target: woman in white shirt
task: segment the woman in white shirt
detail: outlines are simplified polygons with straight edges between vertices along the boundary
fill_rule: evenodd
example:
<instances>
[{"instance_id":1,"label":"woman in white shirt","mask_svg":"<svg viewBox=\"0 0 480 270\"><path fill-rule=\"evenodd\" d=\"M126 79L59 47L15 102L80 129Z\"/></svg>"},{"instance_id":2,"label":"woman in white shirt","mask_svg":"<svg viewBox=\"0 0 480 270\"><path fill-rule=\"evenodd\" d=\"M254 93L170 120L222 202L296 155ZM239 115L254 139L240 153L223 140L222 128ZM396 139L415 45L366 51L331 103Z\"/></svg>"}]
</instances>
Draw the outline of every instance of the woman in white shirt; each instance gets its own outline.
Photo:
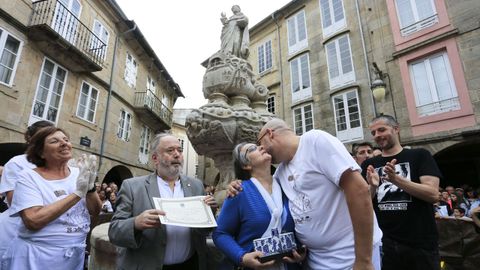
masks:
<instances>
[{"instance_id":1,"label":"woman in white shirt","mask_svg":"<svg viewBox=\"0 0 480 270\"><path fill-rule=\"evenodd\" d=\"M32 170L23 170L16 185L11 208L11 214L20 215L22 221L18 233L18 237L14 239L2 258L2 267L7 270L20 269L42 270L47 269L59 269L83 270L85 253L85 240L90 227L90 215L97 216L102 205L94 186L96 167L96 160L91 156L88 160L85 156L78 163L79 168L71 167L67 164L72 157L72 147L68 135L61 129L54 127L45 127L37 132L32 138L27 150L27 160L38 167Z\"/></svg>"}]
</instances>

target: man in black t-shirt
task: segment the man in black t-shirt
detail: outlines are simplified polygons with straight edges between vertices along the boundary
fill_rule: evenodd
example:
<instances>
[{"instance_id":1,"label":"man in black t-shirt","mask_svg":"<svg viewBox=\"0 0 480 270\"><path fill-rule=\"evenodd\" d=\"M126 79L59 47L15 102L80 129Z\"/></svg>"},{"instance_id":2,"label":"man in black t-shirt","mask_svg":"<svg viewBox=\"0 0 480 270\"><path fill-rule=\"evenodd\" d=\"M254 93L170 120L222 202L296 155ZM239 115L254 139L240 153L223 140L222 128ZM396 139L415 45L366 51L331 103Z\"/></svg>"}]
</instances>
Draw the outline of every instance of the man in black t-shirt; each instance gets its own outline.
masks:
<instances>
[{"instance_id":1,"label":"man in black t-shirt","mask_svg":"<svg viewBox=\"0 0 480 270\"><path fill-rule=\"evenodd\" d=\"M441 175L440 170L429 152L423 149L406 149L401 146L399 140L399 124L394 118L388 115L384 115L374 118L369 126L372 135L375 141L382 149L382 155L365 160L362 165L362 174L369 183L371 187L374 209L377 216L379 225L383 232L383 249L382 270L402 269L436 270L440 269L438 249L438 235L434 215L433 203L437 202L439 198L438 194L439 182Z\"/></svg>"}]
</instances>

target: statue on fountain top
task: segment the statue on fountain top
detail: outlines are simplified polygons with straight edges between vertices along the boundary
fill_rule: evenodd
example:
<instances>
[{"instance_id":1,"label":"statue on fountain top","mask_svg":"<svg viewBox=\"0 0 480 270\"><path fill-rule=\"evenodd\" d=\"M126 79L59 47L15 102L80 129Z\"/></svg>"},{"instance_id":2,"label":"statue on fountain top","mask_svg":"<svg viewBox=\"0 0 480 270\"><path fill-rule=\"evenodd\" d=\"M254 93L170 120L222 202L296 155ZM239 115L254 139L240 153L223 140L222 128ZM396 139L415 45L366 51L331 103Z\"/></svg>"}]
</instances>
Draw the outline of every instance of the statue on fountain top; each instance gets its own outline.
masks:
<instances>
[{"instance_id":1,"label":"statue on fountain top","mask_svg":"<svg viewBox=\"0 0 480 270\"><path fill-rule=\"evenodd\" d=\"M249 40L248 19L241 11L240 7L238 5L234 5L231 9L234 14L229 18L227 18L225 12L221 12L221 17L220 19L223 25L221 36L221 47L220 51L225 54L230 54L238 57L243 59L247 59L249 52Z\"/></svg>"}]
</instances>

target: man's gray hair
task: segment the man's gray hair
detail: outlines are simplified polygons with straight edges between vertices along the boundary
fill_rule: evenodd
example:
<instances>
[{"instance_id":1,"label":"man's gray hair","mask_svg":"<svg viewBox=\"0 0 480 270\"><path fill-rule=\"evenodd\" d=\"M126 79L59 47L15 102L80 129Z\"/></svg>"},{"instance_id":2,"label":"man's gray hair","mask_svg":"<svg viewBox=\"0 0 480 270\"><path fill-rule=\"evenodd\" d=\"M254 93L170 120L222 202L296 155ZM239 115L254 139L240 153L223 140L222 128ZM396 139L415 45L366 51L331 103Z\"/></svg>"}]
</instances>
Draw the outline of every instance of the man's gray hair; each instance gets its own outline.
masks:
<instances>
[{"instance_id":1,"label":"man's gray hair","mask_svg":"<svg viewBox=\"0 0 480 270\"><path fill-rule=\"evenodd\" d=\"M155 137L151 140L150 147L150 153L152 154L156 152L161 139L168 136L175 136L169 132L163 132L155 135Z\"/></svg>"},{"instance_id":2,"label":"man's gray hair","mask_svg":"<svg viewBox=\"0 0 480 270\"><path fill-rule=\"evenodd\" d=\"M382 114L372 119L372 120L370 123L371 126L374 122L381 120L385 121L386 124L392 127L399 127L399 124L396 119L392 116L384 114Z\"/></svg>"}]
</instances>

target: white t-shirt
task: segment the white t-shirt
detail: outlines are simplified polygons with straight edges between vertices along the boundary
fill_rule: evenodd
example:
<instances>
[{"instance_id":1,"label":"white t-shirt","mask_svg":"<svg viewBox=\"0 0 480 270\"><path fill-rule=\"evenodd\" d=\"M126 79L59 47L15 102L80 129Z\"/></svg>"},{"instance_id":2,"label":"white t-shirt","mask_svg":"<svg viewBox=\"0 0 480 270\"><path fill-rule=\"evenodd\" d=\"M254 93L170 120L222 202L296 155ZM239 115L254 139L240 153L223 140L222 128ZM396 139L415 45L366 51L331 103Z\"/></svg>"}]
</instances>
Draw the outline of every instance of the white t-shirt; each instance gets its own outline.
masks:
<instances>
[{"instance_id":1,"label":"white t-shirt","mask_svg":"<svg viewBox=\"0 0 480 270\"><path fill-rule=\"evenodd\" d=\"M344 193L339 185L341 175L347 170L361 170L344 146L338 139L327 133L319 130L312 130L302 135L297 151L294 157L290 162L281 164L276 171L274 178L281 183L282 188L289 199L289 207L295 223L296 234L300 241L309 248L308 263L311 269L351 269L355 259L354 248L354 239L353 228ZM380 242L382 235L375 217L374 224L374 235L372 245Z\"/></svg>"},{"instance_id":2,"label":"white t-shirt","mask_svg":"<svg viewBox=\"0 0 480 270\"><path fill-rule=\"evenodd\" d=\"M6 192L14 190L16 184L19 178L19 174L22 170L27 169L32 169L37 167L33 164L27 161L25 153L21 155L18 155L12 158L4 165L4 169L1 177L0 186L0 194L6 194ZM11 242L17 235L19 225L22 222L20 217L18 216L11 217L11 208L8 208L6 211L0 214L0 259L4 252ZM4 201L8 204L6 197Z\"/></svg>"},{"instance_id":3,"label":"white t-shirt","mask_svg":"<svg viewBox=\"0 0 480 270\"><path fill-rule=\"evenodd\" d=\"M11 213L16 214L25 209L35 206L43 206L51 204L64 198L76 190L76 183L79 173L79 168L69 167L71 173L67 178L56 180L46 180L33 170L25 170L20 173L20 178L16 186L12 202ZM90 228L90 218L85 199L81 199L80 201L59 217L40 230L36 231L31 231L26 228L22 222L19 229L19 236L32 241L58 246L68 245L76 243L83 243Z\"/></svg>"},{"instance_id":4,"label":"white t-shirt","mask_svg":"<svg viewBox=\"0 0 480 270\"><path fill-rule=\"evenodd\" d=\"M110 201L107 199L106 201L102 202L102 212L105 213L112 213L113 211L112 205Z\"/></svg>"},{"instance_id":5,"label":"white t-shirt","mask_svg":"<svg viewBox=\"0 0 480 270\"><path fill-rule=\"evenodd\" d=\"M4 169L1 177L0 186L0 194L3 194L9 191L14 190L16 182L17 182L19 174L22 170L27 168L32 169L36 168L36 165L28 162L26 158L26 154L21 154L23 155L18 155L12 158L4 165Z\"/></svg>"}]
</instances>

